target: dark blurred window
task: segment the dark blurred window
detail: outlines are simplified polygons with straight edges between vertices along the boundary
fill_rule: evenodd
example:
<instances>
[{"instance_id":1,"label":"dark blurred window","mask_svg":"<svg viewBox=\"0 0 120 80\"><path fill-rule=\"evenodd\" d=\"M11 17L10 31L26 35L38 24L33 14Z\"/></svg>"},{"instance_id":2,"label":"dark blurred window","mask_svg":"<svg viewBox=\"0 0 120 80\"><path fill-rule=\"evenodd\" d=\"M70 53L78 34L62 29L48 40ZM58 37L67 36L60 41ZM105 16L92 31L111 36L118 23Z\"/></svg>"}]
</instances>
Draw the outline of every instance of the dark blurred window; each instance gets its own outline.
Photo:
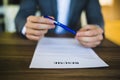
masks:
<instances>
[{"instance_id":1,"label":"dark blurred window","mask_svg":"<svg viewBox=\"0 0 120 80\"><path fill-rule=\"evenodd\" d=\"M3 32L5 30L4 27L5 29L4 24L4 15L2 14L0 14L0 32Z\"/></svg>"},{"instance_id":2,"label":"dark blurred window","mask_svg":"<svg viewBox=\"0 0 120 80\"><path fill-rule=\"evenodd\" d=\"M2 6L3 5L3 1L1 0L0 1L0 6Z\"/></svg>"},{"instance_id":3,"label":"dark blurred window","mask_svg":"<svg viewBox=\"0 0 120 80\"><path fill-rule=\"evenodd\" d=\"M8 4L20 4L20 1L22 0L8 0Z\"/></svg>"}]
</instances>

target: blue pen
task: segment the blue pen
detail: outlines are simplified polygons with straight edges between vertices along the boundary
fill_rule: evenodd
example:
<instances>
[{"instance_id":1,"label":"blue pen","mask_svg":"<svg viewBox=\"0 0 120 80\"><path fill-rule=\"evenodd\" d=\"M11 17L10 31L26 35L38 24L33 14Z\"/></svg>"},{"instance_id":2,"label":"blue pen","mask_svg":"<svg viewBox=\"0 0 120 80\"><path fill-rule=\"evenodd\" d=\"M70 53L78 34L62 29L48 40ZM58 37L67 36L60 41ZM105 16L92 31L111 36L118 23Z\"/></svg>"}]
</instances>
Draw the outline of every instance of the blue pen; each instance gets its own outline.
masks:
<instances>
[{"instance_id":1,"label":"blue pen","mask_svg":"<svg viewBox=\"0 0 120 80\"><path fill-rule=\"evenodd\" d=\"M55 25L59 26L70 32L75 35L76 35L76 32L75 31L71 29L67 26L61 23L56 21L50 17L48 16L43 16L46 18L53 20Z\"/></svg>"}]
</instances>

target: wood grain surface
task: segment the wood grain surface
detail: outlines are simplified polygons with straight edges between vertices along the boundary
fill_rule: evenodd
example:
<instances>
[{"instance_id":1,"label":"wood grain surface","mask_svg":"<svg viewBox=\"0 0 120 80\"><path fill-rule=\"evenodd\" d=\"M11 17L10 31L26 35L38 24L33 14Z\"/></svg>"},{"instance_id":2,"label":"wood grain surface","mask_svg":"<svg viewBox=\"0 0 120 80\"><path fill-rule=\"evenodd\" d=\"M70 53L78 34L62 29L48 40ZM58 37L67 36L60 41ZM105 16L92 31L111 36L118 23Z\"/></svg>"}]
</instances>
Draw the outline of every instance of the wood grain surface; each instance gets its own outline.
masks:
<instances>
[{"instance_id":1,"label":"wood grain surface","mask_svg":"<svg viewBox=\"0 0 120 80\"><path fill-rule=\"evenodd\" d=\"M84 69L30 69L29 66L35 49L36 45L37 42L31 41L24 39L20 38L16 33L0 33L0 80L120 80L120 46L118 46L114 44L108 40L105 39L101 45L101 46L94 48L95 52L107 63L110 65L108 68L96 68L88 69L90 68Z\"/></svg>"}]
</instances>

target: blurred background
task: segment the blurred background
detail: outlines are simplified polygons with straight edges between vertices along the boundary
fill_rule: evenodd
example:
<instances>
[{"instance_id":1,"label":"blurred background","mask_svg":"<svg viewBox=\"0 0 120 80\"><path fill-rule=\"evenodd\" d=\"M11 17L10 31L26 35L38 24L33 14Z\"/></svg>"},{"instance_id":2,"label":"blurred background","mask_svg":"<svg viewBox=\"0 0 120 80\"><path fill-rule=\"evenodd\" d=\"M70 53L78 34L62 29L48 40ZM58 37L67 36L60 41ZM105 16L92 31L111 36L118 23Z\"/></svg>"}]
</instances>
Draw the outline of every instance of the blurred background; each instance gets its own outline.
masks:
<instances>
[{"instance_id":1,"label":"blurred background","mask_svg":"<svg viewBox=\"0 0 120 80\"><path fill-rule=\"evenodd\" d=\"M104 17L105 23L105 37L111 41L118 45L120 45L120 8L119 10L120 6L120 0L99 0L102 7L100 8L102 8L102 12ZM19 5L21 0L0 0L0 32L7 32L14 33L16 31L15 28L14 20L17 13L19 9ZM83 20L82 20L84 24L85 19L84 19L85 17L82 17ZM82 15L84 16L84 14Z\"/></svg>"}]
</instances>

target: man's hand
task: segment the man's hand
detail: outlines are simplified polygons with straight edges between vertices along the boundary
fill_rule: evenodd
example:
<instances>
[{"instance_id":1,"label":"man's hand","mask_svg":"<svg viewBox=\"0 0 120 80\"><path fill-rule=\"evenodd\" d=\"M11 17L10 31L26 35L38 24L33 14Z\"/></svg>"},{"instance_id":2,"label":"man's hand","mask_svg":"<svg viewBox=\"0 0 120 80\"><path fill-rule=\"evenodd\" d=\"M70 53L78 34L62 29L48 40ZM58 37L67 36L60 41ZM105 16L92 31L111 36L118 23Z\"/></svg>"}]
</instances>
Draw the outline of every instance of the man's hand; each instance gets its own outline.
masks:
<instances>
[{"instance_id":1,"label":"man's hand","mask_svg":"<svg viewBox=\"0 0 120 80\"><path fill-rule=\"evenodd\" d=\"M29 16L27 19L27 21L25 25L26 29L26 33L25 34L28 39L33 40L39 40L40 39L47 33L48 29L56 28L55 27L54 22L52 20L44 18L45 17L43 17Z\"/></svg>"},{"instance_id":2,"label":"man's hand","mask_svg":"<svg viewBox=\"0 0 120 80\"><path fill-rule=\"evenodd\" d=\"M77 33L75 37L80 43L81 44L86 47L95 47L99 45L103 39L103 30L99 27L95 25L86 25L86 26L80 29Z\"/></svg>"}]
</instances>

